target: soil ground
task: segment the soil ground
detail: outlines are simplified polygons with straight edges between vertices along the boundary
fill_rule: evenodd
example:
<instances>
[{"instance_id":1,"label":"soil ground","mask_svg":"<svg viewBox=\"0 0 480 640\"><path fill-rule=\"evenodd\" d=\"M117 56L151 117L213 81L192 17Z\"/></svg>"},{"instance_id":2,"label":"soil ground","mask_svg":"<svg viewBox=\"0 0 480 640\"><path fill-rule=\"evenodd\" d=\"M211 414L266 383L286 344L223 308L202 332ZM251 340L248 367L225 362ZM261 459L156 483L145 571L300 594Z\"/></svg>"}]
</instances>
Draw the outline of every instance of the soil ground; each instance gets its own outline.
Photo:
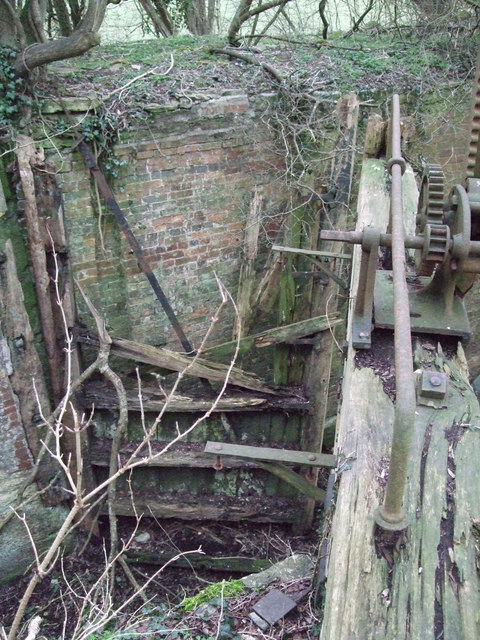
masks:
<instances>
[{"instance_id":1,"label":"soil ground","mask_svg":"<svg viewBox=\"0 0 480 640\"><path fill-rule=\"evenodd\" d=\"M145 591L148 602L143 602L139 597L115 616L107 629L88 637L108 640L113 637L173 638L215 638L218 628L224 626L218 638L289 638L306 640L315 637L317 615L313 606L310 580L272 585L293 597L301 591L306 591L298 607L281 622L264 633L249 620L248 615L261 595L257 592L245 591L220 603L214 600L189 613L185 612L180 603L211 584L238 579L243 574L168 566L131 562L130 566L137 583L142 584L154 576ZM293 536L288 526L239 524L208 522L196 523L173 520L158 522L144 518L133 534L131 519L122 519L119 536L123 542L133 537L129 547L133 555L137 551L175 555L200 548L209 555L267 558L273 562L280 561L295 552L315 554L317 540L313 530L308 536ZM108 553L106 539L108 532L105 527L101 537L93 539L82 549L84 540L77 540L75 551L59 562L54 570L40 582L31 600L25 621L25 627L37 614L42 618L41 635L47 639L72 638L79 609L88 591L98 580L105 568L105 558ZM0 621L7 630L30 577L26 576L0 587ZM114 608L119 606L133 594L133 586L119 566L116 571ZM106 597L100 593L100 600L105 607Z\"/></svg>"}]
</instances>

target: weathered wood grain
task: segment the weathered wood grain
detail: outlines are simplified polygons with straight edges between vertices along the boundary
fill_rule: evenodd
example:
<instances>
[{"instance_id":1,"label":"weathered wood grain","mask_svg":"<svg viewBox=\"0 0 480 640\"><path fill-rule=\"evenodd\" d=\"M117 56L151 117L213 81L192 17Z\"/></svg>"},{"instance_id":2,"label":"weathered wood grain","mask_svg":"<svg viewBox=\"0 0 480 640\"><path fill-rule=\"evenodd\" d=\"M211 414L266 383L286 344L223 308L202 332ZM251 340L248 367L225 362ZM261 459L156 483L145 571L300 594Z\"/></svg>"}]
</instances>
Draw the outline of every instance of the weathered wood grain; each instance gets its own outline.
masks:
<instances>
[{"instance_id":1,"label":"weathered wood grain","mask_svg":"<svg viewBox=\"0 0 480 640\"><path fill-rule=\"evenodd\" d=\"M230 370L228 365L213 362L201 357L190 358L189 356L169 350L129 340L118 338L113 338L111 348L112 355L147 364L171 371L179 372L189 376L195 376L209 380L224 382L227 377L230 384L268 394L275 394L277 391L253 374L234 367ZM98 340L92 335L79 332L77 337L80 341L96 345Z\"/></svg>"},{"instance_id":2,"label":"weathered wood grain","mask_svg":"<svg viewBox=\"0 0 480 640\"><path fill-rule=\"evenodd\" d=\"M146 386L142 386L141 391L142 402L140 406L139 391L127 391L127 399L129 410L135 411L158 412L162 411L170 413L183 412L191 413L204 412L211 409L212 403L211 399L184 395L174 395L166 399L159 389ZM214 412L274 411L282 411L307 412L309 408L309 402L302 395L276 396L271 395L263 397L257 394L251 394L245 392L241 395L223 395L215 406ZM96 409L116 409L118 405L118 400L112 388L96 381L85 385L81 399L81 406L86 409L94 405Z\"/></svg>"},{"instance_id":3,"label":"weathered wood grain","mask_svg":"<svg viewBox=\"0 0 480 640\"><path fill-rule=\"evenodd\" d=\"M332 314L331 317L323 315L305 319L294 323L266 330L254 335L248 335L241 339L238 344L238 353L242 354L248 351L252 348L262 348L300 338L328 330L340 324L342 321L337 314ZM237 347L237 341L232 341L210 347L205 350L204 355L209 356L229 356L233 355Z\"/></svg>"},{"instance_id":4,"label":"weathered wood grain","mask_svg":"<svg viewBox=\"0 0 480 640\"><path fill-rule=\"evenodd\" d=\"M195 496L195 500L180 497L169 502L165 499L148 498L143 496L134 499L135 511L130 497L118 497L113 504L114 511L117 515L134 516L138 514L150 515L161 518L179 518L185 520L245 521L258 522L279 522L283 523L294 522L298 519L298 506L293 504L286 505L284 501L278 504L273 500L263 496L261 500L253 499L249 502L248 498L243 500L235 499L228 502L219 496L216 502L210 501L201 496Z\"/></svg>"}]
</instances>

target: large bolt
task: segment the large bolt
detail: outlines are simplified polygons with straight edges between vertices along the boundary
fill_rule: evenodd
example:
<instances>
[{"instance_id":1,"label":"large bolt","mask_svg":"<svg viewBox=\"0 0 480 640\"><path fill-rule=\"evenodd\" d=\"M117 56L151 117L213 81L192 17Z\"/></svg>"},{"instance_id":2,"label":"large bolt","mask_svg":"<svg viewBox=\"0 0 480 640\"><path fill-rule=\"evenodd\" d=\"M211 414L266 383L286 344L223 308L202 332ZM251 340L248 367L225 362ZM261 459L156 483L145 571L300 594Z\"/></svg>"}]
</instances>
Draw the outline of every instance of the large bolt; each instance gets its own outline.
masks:
<instances>
[{"instance_id":1,"label":"large bolt","mask_svg":"<svg viewBox=\"0 0 480 640\"><path fill-rule=\"evenodd\" d=\"M431 385L436 387L441 385L442 383L442 378L441 380L440 376L435 376L435 375L430 377L430 383Z\"/></svg>"}]
</instances>

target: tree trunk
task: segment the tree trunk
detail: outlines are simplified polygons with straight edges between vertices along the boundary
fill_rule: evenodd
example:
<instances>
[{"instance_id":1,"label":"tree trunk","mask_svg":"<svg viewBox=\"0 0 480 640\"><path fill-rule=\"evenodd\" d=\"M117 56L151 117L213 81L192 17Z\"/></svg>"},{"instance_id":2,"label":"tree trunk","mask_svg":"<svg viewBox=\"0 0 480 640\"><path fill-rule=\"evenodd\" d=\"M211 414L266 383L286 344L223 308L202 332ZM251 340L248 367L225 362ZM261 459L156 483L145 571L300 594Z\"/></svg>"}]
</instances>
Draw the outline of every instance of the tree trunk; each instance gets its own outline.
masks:
<instances>
[{"instance_id":1,"label":"tree trunk","mask_svg":"<svg viewBox=\"0 0 480 640\"><path fill-rule=\"evenodd\" d=\"M0 3L0 45L9 46L20 51L12 63L13 70L20 76L26 76L31 70L54 61L77 56L82 54L100 42L98 32L103 21L107 0L90 0L86 12L77 29L67 37L47 41L44 31L44 25L42 17L42 3L36 1L27 4L19 19L11 5L6 1Z\"/></svg>"},{"instance_id":2,"label":"tree trunk","mask_svg":"<svg viewBox=\"0 0 480 640\"><path fill-rule=\"evenodd\" d=\"M54 8L56 16L62 37L69 37L72 33L72 27L70 18L65 0L52 0L52 4Z\"/></svg>"},{"instance_id":3,"label":"tree trunk","mask_svg":"<svg viewBox=\"0 0 480 640\"><path fill-rule=\"evenodd\" d=\"M417 404L414 436L409 461L404 506L410 526L403 532L387 535L375 528L373 514L382 502L390 452L394 406L387 392L393 358L393 337L385 332L382 339L374 331L371 351L358 353L350 347L343 384L343 399L339 423L337 449L346 458L339 470L340 480L332 526L321 639L344 638L350 640L400 639L419 640L473 640L480 636L480 584L478 551L480 536L480 468L473 452L478 449L480 409L468 382L468 373L461 348L447 359L437 344L437 337L424 336L416 342L416 365L422 368L438 369L449 374L449 389L445 408L440 409ZM384 179L383 162L369 159L364 161L358 206L358 229L371 224L385 229L388 219L388 197Z\"/></svg>"},{"instance_id":4,"label":"tree trunk","mask_svg":"<svg viewBox=\"0 0 480 640\"><path fill-rule=\"evenodd\" d=\"M161 0L157 0L153 2L150 0L139 0L140 5L145 11L152 22L157 36L169 37L173 35L175 31L174 25L166 8Z\"/></svg>"},{"instance_id":5,"label":"tree trunk","mask_svg":"<svg viewBox=\"0 0 480 640\"><path fill-rule=\"evenodd\" d=\"M56 342L56 335L54 317L50 295L50 277L48 272L44 241L41 229L36 202L36 193L34 184L33 167L38 162L33 139L19 134L16 140L18 165L25 202L24 212L27 230L29 251L35 279L35 285L45 347L50 374L50 381L55 405L59 402L62 396L62 377L63 363Z\"/></svg>"}]
</instances>

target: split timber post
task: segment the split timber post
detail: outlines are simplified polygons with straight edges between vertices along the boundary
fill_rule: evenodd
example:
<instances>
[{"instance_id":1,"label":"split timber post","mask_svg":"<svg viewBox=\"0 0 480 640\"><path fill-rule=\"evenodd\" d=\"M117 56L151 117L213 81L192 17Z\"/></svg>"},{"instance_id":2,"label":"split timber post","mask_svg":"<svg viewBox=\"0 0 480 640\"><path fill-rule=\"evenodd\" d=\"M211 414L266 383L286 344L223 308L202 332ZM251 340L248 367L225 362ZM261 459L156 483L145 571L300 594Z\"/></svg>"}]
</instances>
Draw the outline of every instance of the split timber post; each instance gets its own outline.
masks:
<instances>
[{"instance_id":1,"label":"split timber post","mask_svg":"<svg viewBox=\"0 0 480 640\"><path fill-rule=\"evenodd\" d=\"M323 332L318 347L313 349L307 365L304 380L306 391L313 409L306 420L302 445L303 450L321 451L323 442L325 421L329 407L332 384L332 363L334 370L344 355L336 351L338 339L335 335L336 329L332 326L329 331ZM359 109L358 97L354 94L349 94L338 101L337 110L339 137L336 147L336 155L332 168L331 185L336 191L335 201L329 212L329 221L337 228L346 228L354 167ZM340 293L338 281L331 277L326 287L317 284L313 286L311 312L313 316L324 314L331 317L335 315L348 295L342 288ZM323 252L329 252L340 257L331 259L328 266L332 275L338 267L341 259L345 257L337 242L321 242L320 247ZM310 499L305 506L304 521L306 526L310 526L314 516L315 503ZM318 478L318 469L308 473L308 479L316 485ZM327 222L321 218L321 228L325 228Z\"/></svg>"},{"instance_id":2,"label":"split timber post","mask_svg":"<svg viewBox=\"0 0 480 640\"><path fill-rule=\"evenodd\" d=\"M376 364L363 366L358 352L350 345L344 371L343 396L337 436L337 453L345 456L346 462L339 469L339 485L331 529L321 640L391 640L473 640L480 637L480 467L478 460L480 429L480 408L468 381L468 372L461 346L447 358L437 336L424 336L416 341L415 365L441 371L449 376L446 407L416 406L412 444L408 461L404 506L408 527L404 532L386 533L376 529L374 514L383 500L394 419L394 406L383 386L388 376L388 354L376 352L375 332L370 361ZM364 159L358 203L358 231L370 225L385 229L388 224L389 203L383 162L375 159ZM352 274L352 292L356 292L360 247L355 247ZM410 179L407 170L402 183Z\"/></svg>"}]
</instances>

